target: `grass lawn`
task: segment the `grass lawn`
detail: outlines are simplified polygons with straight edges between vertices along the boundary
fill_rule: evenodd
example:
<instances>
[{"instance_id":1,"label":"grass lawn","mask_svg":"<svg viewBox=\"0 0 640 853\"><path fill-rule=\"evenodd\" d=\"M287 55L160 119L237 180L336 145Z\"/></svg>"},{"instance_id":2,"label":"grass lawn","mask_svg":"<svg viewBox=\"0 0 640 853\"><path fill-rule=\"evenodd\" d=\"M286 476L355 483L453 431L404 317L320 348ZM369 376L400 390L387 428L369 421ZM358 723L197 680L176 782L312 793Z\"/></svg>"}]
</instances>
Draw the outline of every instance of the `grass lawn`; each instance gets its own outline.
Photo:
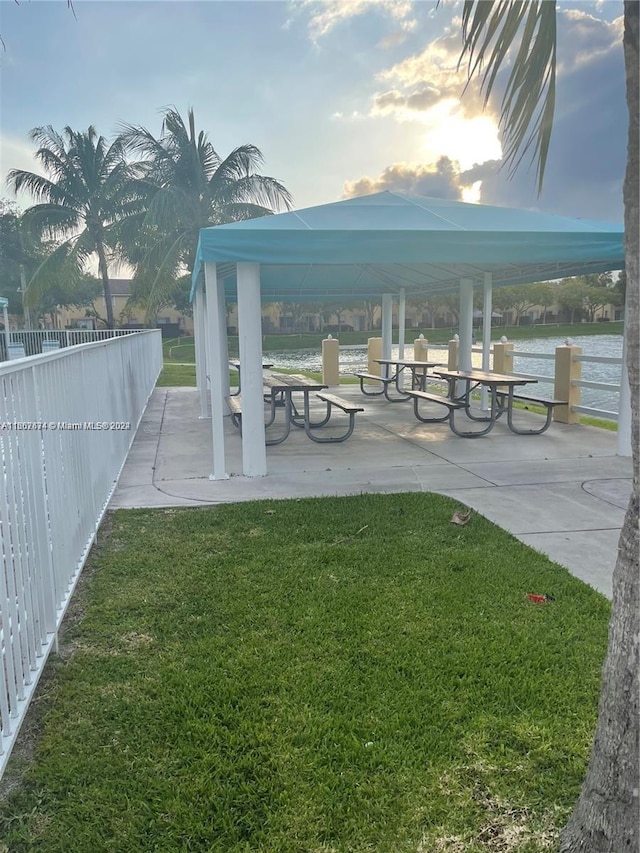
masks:
<instances>
[{"instance_id":1,"label":"grass lawn","mask_svg":"<svg viewBox=\"0 0 640 853\"><path fill-rule=\"evenodd\" d=\"M0 848L15 853L121 853L191 851L206 853L443 853L553 850L556 834L578 793L595 724L601 665L606 651L609 604L603 597L475 513L465 527L450 523L456 502L426 493L243 503L204 509L119 511L108 516L61 640L61 657L52 659L36 707L41 723L32 765L0 805ZM539 606L527 600L527 593L553 593L555 600Z\"/></svg>"},{"instance_id":2,"label":"grass lawn","mask_svg":"<svg viewBox=\"0 0 640 853\"><path fill-rule=\"evenodd\" d=\"M195 364L173 364L164 361L163 369L157 382L157 387L172 386L196 386L196 375Z\"/></svg>"}]
</instances>

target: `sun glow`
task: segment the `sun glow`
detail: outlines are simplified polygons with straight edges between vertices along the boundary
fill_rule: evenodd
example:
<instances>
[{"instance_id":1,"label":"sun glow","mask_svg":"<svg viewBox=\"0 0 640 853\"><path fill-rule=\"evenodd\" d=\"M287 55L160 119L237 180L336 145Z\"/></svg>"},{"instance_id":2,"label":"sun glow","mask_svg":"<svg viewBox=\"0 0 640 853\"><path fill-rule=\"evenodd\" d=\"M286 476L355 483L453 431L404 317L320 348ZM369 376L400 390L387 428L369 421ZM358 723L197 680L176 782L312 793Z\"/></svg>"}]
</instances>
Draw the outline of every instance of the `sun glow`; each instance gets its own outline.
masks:
<instances>
[{"instance_id":1,"label":"sun glow","mask_svg":"<svg viewBox=\"0 0 640 853\"><path fill-rule=\"evenodd\" d=\"M474 182L471 186L463 187L461 191L462 200L467 203L472 203L476 204L480 203L481 197L482 180L479 180Z\"/></svg>"},{"instance_id":2,"label":"sun glow","mask_svg":"<svg viewBox=\"0 0 640 853\"><path fill-rule=\"evenodd\" d=\"M435 161L443 155L458 163L462 171L490 160L499 160L502 156L502 149L498 135L498 123L493 117L485 116L466 117L463 109L459 102L453 99L448 99L439 103L424 113L423 120L426 126L425 147L426 160Z\"/></svg>"}]
</instances>

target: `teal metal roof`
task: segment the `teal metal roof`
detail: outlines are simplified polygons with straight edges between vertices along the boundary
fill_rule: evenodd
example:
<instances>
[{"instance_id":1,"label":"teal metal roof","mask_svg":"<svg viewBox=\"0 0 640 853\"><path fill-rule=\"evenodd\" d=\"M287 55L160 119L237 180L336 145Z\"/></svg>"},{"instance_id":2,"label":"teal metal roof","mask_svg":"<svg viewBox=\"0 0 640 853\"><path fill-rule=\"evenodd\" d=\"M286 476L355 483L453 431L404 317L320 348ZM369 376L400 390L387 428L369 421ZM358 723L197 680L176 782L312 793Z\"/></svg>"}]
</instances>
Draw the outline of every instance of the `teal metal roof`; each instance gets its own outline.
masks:
<instances>
[{"instance_id":1,"label":"teal metal roof","mask_svg":"<svg viewBox=\"0 0 640 853\"><path fill-rule=\"evenodd\" d=\"M549 214L409 195L387 191L343 201L205 229L200 234L193 279L192 296L204 262L218 263L218 274L224 278L227 299L236 300L235 264L241 262L261 264L261 290L263 301L305 301L370 299L405 288L406 296L457 291L461 277L482 281L485 272L491 272L495 287L624 268L624 233L621 225L556 216Z\"/></svg>"}]
</instances>

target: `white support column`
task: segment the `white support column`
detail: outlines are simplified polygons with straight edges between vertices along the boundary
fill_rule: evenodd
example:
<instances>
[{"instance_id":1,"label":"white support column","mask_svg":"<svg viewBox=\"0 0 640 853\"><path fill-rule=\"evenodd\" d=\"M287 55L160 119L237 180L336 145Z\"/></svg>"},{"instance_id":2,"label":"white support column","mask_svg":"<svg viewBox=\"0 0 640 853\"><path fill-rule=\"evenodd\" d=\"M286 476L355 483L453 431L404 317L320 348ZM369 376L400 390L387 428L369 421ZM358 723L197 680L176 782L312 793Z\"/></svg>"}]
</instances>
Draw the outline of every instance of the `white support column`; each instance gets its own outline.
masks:
<instances>
[{"instance_id":1,"label":"white support column","mask_svg":"<svg viewBox=\"0 0 640 853\"><path fill-rule=\"evenodd\" d=\"M618 415L617 448L617 455L627 457L632 456L631 430L631 402L630 387L627 366L627 321L625 316L623 331L623 341L621 383L619 398Z\"/></svg>"},{"instance_id":2,"label":"white support column","mask_svg":"<svg viewBox=\"0 0 640 853\"><path fill-rule=\"evenodd\" d=\"M229 414L228 406L226 404L226 400L229 395L230 389L228 364L229 357L226 318L226 304L223 279L219 279L217 291L218 301L218 317L219 325L218 340L220 351L220 357L222 368L222 374L221 379L225 403L225 415Z\"/></svg>"},{"instance_id":3,"label":"white support column","mask_svg":"<svg viewBox=\"0 0 640 853\"><path fill-rule=\"evenodd\" d=\"M490 367L491 335L492 325L492 273L484 273L483 298L483 333L482 356L482 370L489 373ZM481 406L483 410L488 410L488 390L483 386L481 393Z\"/></svg>"},{"instance_id":4,"label":"white support column","mask_svg":"<svg viewBox=\"0 0 640 853\"><path fill-rule=\"evenodd\" d=\"M392 344L392 309L393 303L392 294L385 293L382 297L382 358L387 359L391 358Z\"/></svg>"},{"instance_id":5,"label":"white support column","mask_svg":"<svg viewBox=\"0 0 640 853\"><path fill-rule=\"evenodd\" d=\"M404 358L405 348L405 336L406 314L406 293L404 287L400 291L398 305L398 339L399 357L400 359Z\"/></svg>"},{"instance_id":6,"label":"white support column","mask_svg":"<svg viewBox=\"0 0 640 853\"><path fill-rule=\"evenodd\" d=\"M459 369L462 371L468 371L472 369L472 349L473 327L473 281L470 279L460 279L459 322Z\"/></svg>"},{"instance_id":7,"label":"white support column","mask_svg":"<svg viewBox=\"0 0 640 853\"><path fill-rule=\"evenodd\" d=\"M205 297L203 287L198 285L195 292L193 304L196 370L196 383L199 391L200 409L200 419L209 418L208 405L207 381L206 334Z\"/></svg>"},{"instance_id":8,"label":"white support column","mask_svg":"<svg viewBox=\"0 0 640 853\"><path fill-rule=\"evenodd\" d=\"M222 367L228 374L228 364L221 365L220 348L217 340L219 329L218 307L219 303L217 290L222 285L218 281L217 276L216 263L205 262L205 282L207 317L206 339L207 343L207 361L210 383L213 460L213 471L209 478L214 480L227 479L224 438L224 419L225 403L224 388L222 382Z\"/></svg>"},{"instance_id":9,"label":"white support column","mask_svg":"<svg viewBox=\"0 0 640 853\"><path fill-rule=\"evenodd\" d=\"M264 417L262 356L261 305L260 290L260 268L258 264L250 263L237 263L237 299L242 390L242 440L243 472L246 477L265 476L267 472Z\"/></svg>"},{"instance_id":10,"label":"white support column","mask_svg":"<svg viewBox=\"0 0 640 853\"><path fill-rule=\"evenodd\" d=\"M9 351L10 335L9 328L8 309L7 305L5 301L3 301L3 310L4 332L5 342L6 360L9 360Z\"/></svg>"}]
</instances>

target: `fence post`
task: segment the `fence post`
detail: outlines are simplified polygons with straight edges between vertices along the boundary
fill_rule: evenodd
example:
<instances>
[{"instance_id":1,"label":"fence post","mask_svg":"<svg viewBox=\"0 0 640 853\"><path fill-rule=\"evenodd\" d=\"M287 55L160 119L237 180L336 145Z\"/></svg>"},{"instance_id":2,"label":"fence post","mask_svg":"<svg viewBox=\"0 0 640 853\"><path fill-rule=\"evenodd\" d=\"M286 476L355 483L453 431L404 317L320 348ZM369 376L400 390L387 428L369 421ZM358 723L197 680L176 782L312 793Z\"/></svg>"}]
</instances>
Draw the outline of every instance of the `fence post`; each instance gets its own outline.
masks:
<instances>
[{"instance_id":1,"label":"fence post","mask_svg":"<svg viewBox=\"0 0 640 853\"><path fill-rule=\"evenodd\" d=\"M575 380L580 380L582 373L582 364L574 358L582 353L582 348L573 345L572 339L567 339L565 345L557 347L555 351L555 374L554 395L556 399L569 401L567 406L554 406L553 420L557 422L571 424L579 423L580 415L576 412L572 412L572 407L580 404L581 391L580 387L573 384Z\"/></svg>"},{"instance_id":2,"label":"fence post","mask_svg":"<svg viewBox=\"0 0 640 853\"><path fill-rule=\"evenodd\" d=\"M459 356L459 338L455 334L454 338L449 341L448 359L447 370L458 370Z\"/></svg>"},{"instance_id":3,"label":"fence post","mask_svg":"<svg viewBox=\"0 0 640 853\"><path fill-rule=\"evenodd\" d=\"M329 334L327 338L322 340L322 383L329 386L335 385L339 385L339 340L334 338Z\"/></svg>"},{"instance_id":4,"label":"fence post","mask_svg":"<svg viewBox=\"0 0 640 853\"><path fill-rule=\"evenodd\" d=\"M510 374L514 372L514 346L513 342L509 342L503 335L499 343L495 343L493 349L493 372L503 374Z\"/></svg>"},{"instance_id":5,"label":"fence post","mask_svg":"<svg viewBox=\"0 0 640 853\"><path fill-rule=\"evenodd\" d=\"M428 361L428 340L425 339L423 334L420 334L418 338L414 340L414 361Z\"/></svg>"}]
</instances>

